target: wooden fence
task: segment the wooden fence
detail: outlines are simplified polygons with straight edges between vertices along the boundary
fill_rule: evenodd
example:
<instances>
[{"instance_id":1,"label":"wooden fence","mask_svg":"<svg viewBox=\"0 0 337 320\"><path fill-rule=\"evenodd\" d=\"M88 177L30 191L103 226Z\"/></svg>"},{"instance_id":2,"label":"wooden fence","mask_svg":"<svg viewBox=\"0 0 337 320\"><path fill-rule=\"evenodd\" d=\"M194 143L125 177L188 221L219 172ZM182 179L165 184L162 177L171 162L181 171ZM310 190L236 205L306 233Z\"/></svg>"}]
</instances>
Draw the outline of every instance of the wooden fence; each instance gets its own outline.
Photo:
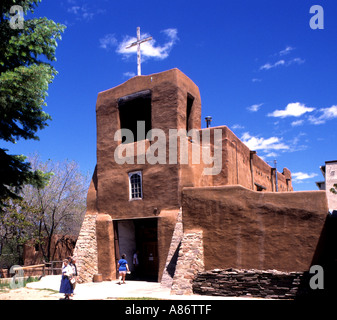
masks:
<instances>
[{"instance_id":1,"label":"wooden fence","mask_svg":"<svg viewBox=\"0 0 337 320\"><path fill-rule=\"evenodd\" d=\"M50 261L52 262L45 263L46 267L46 271L47 275L58 275L62 274L62 267L63 261ZM58 266L60 267L55 267Z\"/></svg>"},{"instance_id":2,"label":"wooden fence","mask_svg":"<svg viewBox=\"0 0 337 320\"><path fill-rule=\"evenodd\" d=\"M7 277L11 277L15 274L26 277L29 276L38 276L55 275L59 275L63 272L61 272L62 268L62 261L50 261L52 262L47 262L42 264L26 266L15 266L11 268L11 269L7 271ZM1 276L5 275L4 269Z\"/></svg>"}]
</instances>

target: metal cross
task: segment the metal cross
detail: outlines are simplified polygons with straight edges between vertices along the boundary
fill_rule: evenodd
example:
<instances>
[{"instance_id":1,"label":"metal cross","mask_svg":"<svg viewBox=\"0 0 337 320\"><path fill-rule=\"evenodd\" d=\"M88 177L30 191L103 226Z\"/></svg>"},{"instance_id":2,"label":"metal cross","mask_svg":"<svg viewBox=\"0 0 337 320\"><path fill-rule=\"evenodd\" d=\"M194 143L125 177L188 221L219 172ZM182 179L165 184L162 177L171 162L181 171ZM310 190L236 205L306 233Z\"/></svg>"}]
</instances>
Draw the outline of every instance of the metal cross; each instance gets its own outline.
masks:
<instances>
[{"instance_id":1,"label":"metal cross","mask_svg":"<svg viewBox=\"0 0 337 320\"><path fill-rule=\"evenodd\" d=\"M132 43L128 46L125 48L128 49L132 47L137 45L137 65L138 75L141 75L141 55L140 46L141 44L150 40L152 40L152 37L149 37L141 40L140 37L140 27L137 27L137 41Z\"/></svg>"}]
</instances>

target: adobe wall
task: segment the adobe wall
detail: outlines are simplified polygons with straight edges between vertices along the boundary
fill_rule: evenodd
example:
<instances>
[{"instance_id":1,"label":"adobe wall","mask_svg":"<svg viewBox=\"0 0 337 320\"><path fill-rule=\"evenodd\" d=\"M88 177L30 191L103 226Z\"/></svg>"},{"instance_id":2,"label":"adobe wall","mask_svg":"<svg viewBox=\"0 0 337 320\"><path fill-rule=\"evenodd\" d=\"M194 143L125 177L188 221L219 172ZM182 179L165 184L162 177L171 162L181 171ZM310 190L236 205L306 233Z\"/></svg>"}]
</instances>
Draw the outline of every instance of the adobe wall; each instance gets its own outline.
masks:
<instances>
[{"instance_id":1,"label":"adobe wall","mask_svg":"<svg viewBox=\"0 0 337 320\"><path fill-rule=\"evenodd\" d=\"M97 122L97 166L98 188L97 208L99 213L109 213L115 218L130 217L130 212L133 217L152 216L155 208L166 209L180 209L180 181L179 164L169 164L167 152L166 164L151 165L146 160L144 164L137 164L137 156L134 157L134 164L119 164L115 162L114 153L120 142L114 141L115 132L120 129L120 123L118 105L119 98L146 90L151 90L151 107L152 129L160 129L165 132L168 146L169 129L179 128L186 128L186 111L187 95L191 94L194 98L190 122L191 127L200 129L201 109L200 94L197 86L187 77L176 68L168 71L148 76L141 76L135 77L112 89L99 93L96 106ZM144 197L142 201L129 201L129 187L128 172L142 170L143 176L143 191ZM147 140L143 142L130 143L128 147L137 149L144 143L144 153L151 143Z\"/></svg>"},{"instance_id":2,"label":"adobe wall","mask_svg":"<svg viewBox=\"0 0 337 320\"><path fill-rule=\"evenodd\" d=\"M249 189L257 191L257 184L265 189L261 191L276 191L275 169L269 165L254 152L253 152L226 126L219 126L198 130L198 135L200 139L200 144L196 141L192 142L188 138L189 164L187 165L179 164L181 169L180 179L182 187L196 187L213 186L236 185L241 185ZM285 167L282 173L277 172L277 187L278 192L293 191L291 180L291 172ZM203 160L202 152L209 153L212 158L221 154L221 162L216 160L214 164L206 164ZM196 144L199 148L200 154L200 164L193 163L192 154L193 148ZM215 130L220 131L222 137L220 141L215 142ZM214 175L209 174L203 169L215 167ZM202 141L208 130L210 138L210 144L207 144L207 140ZM217 162L221 166L218 171L216 168ZM207 146L210 150L209 152Z\"/></svg>"},{"instance_id":3,"label":"adobe wall","mask_svg":"<svg viewBox=\"0 0 337 320\"><path fill-rule=\"evenodd\" d=\"M226 126L221 126L203 130L211 130L211 143L214 144L214 130L217 129L222 131L222 170L220 174L212 176L213 180L212 183L214 186L229 185L236 185L238 184L252 190L257 190L255 183L267 188L262 191L276 191L275 182L275 176L274 169L263 160L255 153L251 153L251 150ZM293 191L291 183L291 172L286 168L284 168L282 173L278 172L277 174L278 180L278 192L289 191Z\"/></svg>"},{"instance_id":4,"label":"adobe wall","mask_svg":"<svg viewBox=\"0 0 337 320\"><path fill-rule=\"evenodd\" d=\"M50 247L51 254L51 258L53 261L57 261L65 259L67 257L72 255L75 246L76 240L76 236L67 236L53 235L51 241L51 249ZM48 239L46 238L44 243L40 244L38 252L35 249L35 245L33 240L23 245L23 261L24 265L34 265L39 264L44 262L43 251L41 247L43 247L45 253L47 250L47 245Z\"/></svg>"},{"instance_id":5,"label":"adobe wall","mask_svg":"<svg viewBox=\"0 0 337 320\"><path fill-rule=\"evenodd\" d=\"M310 267L322 230L328 212L326 196L324 191L289 192L278 193L270 192L255 192L240 186L225 186L221 187L183 188L183 217L184 233L199 227L203 232L205 270L220 268L224 269L232 267L246 269L276 269L280 271L305 271Z\"/></svg>"},{"instance_id":6,"label":"adobe wall","mask_svg":"<svg viewBox=\"0 0 337 320\"><path fill-rule=\"evenodd\" d=\"M94 171L89 187L87 195L86 204L86 215L90 215L91 214L95 215L98 213L97 206L97 166L96 164Z\"/></svg>"}]
</instances>

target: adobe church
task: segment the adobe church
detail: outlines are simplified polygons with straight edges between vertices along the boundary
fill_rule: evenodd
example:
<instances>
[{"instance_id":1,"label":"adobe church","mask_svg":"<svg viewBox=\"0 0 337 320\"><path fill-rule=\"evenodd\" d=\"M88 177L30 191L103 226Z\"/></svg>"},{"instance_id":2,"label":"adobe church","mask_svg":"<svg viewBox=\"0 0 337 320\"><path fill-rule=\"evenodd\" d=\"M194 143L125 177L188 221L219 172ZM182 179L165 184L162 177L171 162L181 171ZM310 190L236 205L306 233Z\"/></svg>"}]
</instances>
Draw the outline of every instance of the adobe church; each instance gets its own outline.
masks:
<instances>
[{"instance_id":1,"label":"adobe church","mask_svg":"<svg viewBox=\"0 0 337 320\"><path fill-rule=\"evenodd\" d=\"M201 128L201 100L198 86L177 68L159 73L145 76L135 76L119 86L99 93L96 106L97 134L97 163L87 196L87 211L75 249L81 282L93 281L99 274L104 281L113 281L118 277L117 264L121 254L125 253L133 276L132 256L135 251L139 252L139 268L136 279L157 281L172 287L180 276L191 283L197 272L216 268L273 269L287 272L308 270L313 260L328 210L326 196L323 191L293 192L290 172L286 167L281 174L261 159L255 151L250 149L226 126ZM152 153L152 159L158 160L160 150L153 150L156 140L153 136L153 129L160 129L165 135L164 161L148 162L149 149ZM186 133L175 140L172 147L172 128ZM134 140L123 137L119 129L128 129ZM200 161L193 161L195 154L192 147L198 147ZM206 163L203 154L206 150L214 161ZM176 151L176 162L170 160L172 148ZM215 154L220 156L222 162L215 164ZM191 130L196 136L188 135Z\"/></svg>"}]
</instances>

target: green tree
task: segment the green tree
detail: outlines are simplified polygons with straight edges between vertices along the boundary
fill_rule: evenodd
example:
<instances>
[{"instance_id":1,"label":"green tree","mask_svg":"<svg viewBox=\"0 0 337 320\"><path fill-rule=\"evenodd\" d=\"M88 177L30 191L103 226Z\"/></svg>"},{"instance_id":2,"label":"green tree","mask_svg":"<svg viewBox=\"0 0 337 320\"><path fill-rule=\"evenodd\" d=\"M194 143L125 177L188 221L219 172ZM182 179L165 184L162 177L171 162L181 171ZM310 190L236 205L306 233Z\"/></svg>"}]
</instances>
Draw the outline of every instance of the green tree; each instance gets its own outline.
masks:
<instances>
[{"instance_id":1,"label":"green tree","mask_svg":"<svg viewBox=\"0 0 337 320\"><path fill-rule=\"evenodd\" d=\"M46 18L40 18L24 19L23 29L14 29L10 23L13 16L10 12L11 6L16 5L21 6L25 15L33 11L42 0L1 0L0 11L0 40L1 44L0 51L0 139L7 142L14 143L20 139L31 139L38 140L37 131L44 128L51 117L43 109L46 105L45 101L49 84L53 81L56 71L50 63L56 61L55 54L57 43L61 38L61 34L64 30L64 26ZM25 184L31 184L40 188L46 183L47 177L39 170L33 171L25 156L8 154L8 149L0 148L0 212L5 204L5 200L9 198L16 199L20 198L19 193Z\"/></svg>"},{"instance_id":2,"label":"green tree","mask_svg":"<svg viewBox=\"0 0 337 320\"><path fill-rule=\"evenodd\" d=\"M30 232L34 224L29 220L37 219L37 213L34 207L30 207L24 200L14 199L6 199L6 206L0 213L0 268L6 267L7 268L14 264L23 264L22 255L22 247L31 236ZM28 219L28 214L29 212L30 219Z\"/></svg>"}]
</instances>

